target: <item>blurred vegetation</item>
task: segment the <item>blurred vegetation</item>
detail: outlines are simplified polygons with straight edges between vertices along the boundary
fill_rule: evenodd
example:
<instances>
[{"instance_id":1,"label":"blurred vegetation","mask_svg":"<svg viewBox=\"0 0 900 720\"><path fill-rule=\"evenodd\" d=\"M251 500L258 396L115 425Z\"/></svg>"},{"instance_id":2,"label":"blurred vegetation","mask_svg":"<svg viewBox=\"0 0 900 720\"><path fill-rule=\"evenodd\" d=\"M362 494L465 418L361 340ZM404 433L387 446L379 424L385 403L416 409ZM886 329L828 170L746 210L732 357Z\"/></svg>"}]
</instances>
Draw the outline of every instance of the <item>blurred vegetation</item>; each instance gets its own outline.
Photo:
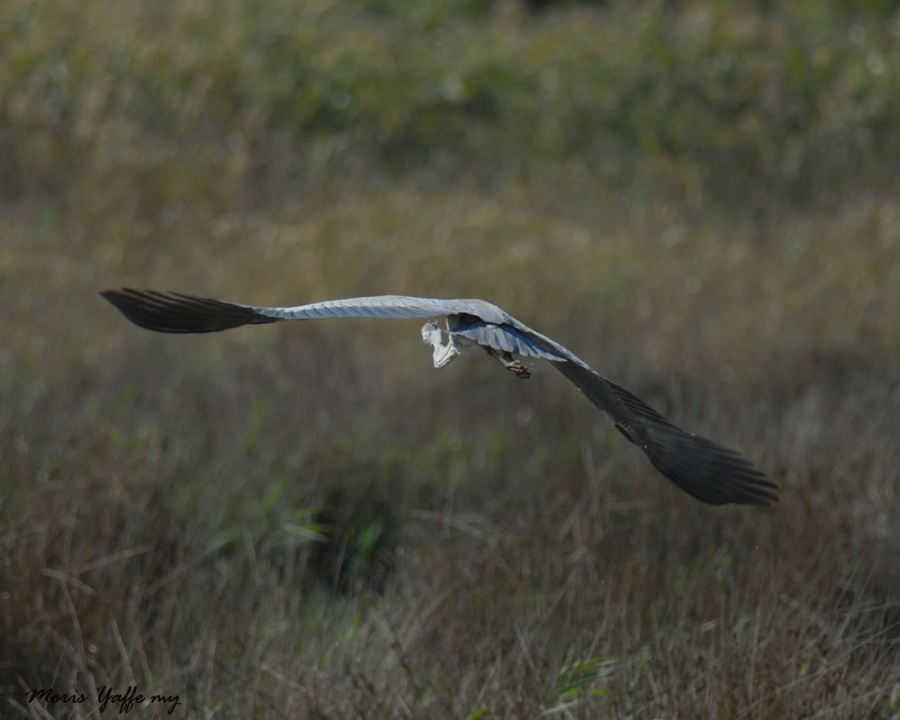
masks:
<instances>
[{"instance_id":1,"label":"blurred vegetation","mask_svg":"<svg viewBox=\"0 0 900 720\"><path fill-rule=\"evenodd\" d=\"M0 4L0 545L0 716L89 718L93 706L29 706L28 687L92 694L99 685L182 694L175 717L594 718L900 717L900 505L897 430L900 342L900 13L888 0L826 2L406 0L11 2ZM148 286L273 305L379 293L485 297L558 340L678 423L742 450L784 487L784 502L772 513L700 506L663 481L558 374L537 364L528 383L474 358L435 372L414 323L338 322L252 328L200 338L160 336L131 327L96 295L114 285ZM145 717L167 717L165 708L140 708Z\"/></svg>"},{"instance_id":2,"label":"blurred vegetation","mask_svg":"<svg viewBox=\"0 0 900 720\"><path fill-rule=\"evenodd\" d=\"M793 202L881 186L895 177L900 115L900 18L890 2L643 2L565 3L536 15L514 0L338 1L267 3L250 1L129 3L94 0L82 3L9 2L0 11L0 189L8 199L36 192L108 212L108 207L139 203L152 216L181 203L268 202L344 171L425 169L456 180L475 171L485 182L574 159L591 170L592 179L633 183L651 173L687 196L760 207L786 197Z\"/></svg>"}]
</instances>

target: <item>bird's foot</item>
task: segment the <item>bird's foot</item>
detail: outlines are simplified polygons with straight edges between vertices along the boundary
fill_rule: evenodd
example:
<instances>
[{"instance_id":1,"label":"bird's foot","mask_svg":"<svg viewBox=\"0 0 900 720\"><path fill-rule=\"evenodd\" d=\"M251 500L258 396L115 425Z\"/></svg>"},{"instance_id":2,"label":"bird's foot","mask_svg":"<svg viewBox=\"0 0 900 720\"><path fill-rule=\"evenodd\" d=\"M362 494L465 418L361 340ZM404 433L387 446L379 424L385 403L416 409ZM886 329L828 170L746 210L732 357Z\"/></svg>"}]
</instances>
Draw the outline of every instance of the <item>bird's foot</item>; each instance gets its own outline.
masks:
<instances>
[{"instance_id":1,"label":"bird's foot","mask_svg":"<svg viewBox=\"0 0 900 720\"><path fill-rule=\"evenodd\" d=\"M531 375L530 371L519 361L513 358L512 354L508 352L504 352L500 353L492 348L487 347L485 349L489 355L498 361L508 370L521 379L528 379Z\"/></svg>"},{"instance_id":2,"label":"bird's foot","mask_svg":"<svg viewBox=\"0 0 900 720\"><path fill-rule=\"evenodd\" d=\"M517 361L507 368L511 371L520 379L527 379L531 377L530 371Z\"/></svg>"},{"instance_id":3,"label":"bird's foot","mask_svg":"<svg viewBox=\"0 0 900 720\"><path fill-rule=\"evenodd\" d=\"M507 370L515 374L519 379L528 379L531 375L530 371L518 360L504 358L503 363Z\"/></svg>"}]
</instances>

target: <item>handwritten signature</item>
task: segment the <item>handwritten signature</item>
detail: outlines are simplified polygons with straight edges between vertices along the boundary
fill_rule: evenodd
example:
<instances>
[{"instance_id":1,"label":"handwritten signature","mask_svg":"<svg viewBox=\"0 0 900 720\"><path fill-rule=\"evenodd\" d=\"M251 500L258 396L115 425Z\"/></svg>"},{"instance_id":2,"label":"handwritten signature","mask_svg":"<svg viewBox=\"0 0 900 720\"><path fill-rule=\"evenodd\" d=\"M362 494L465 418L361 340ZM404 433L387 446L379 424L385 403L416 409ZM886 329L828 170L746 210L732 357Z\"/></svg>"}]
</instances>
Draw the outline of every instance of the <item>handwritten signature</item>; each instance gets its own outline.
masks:
<instances>
[{"instance_id":1,"label":"handwritten signature","mask_svg":"<svg viewBox=\"0 0 900 720\"><path fill-rule=\"evenodd\" d=\"M124 693L116 692L110 687L100 685L97 689L98 710L102 714L111 704L121 714L127 714L137 704L163 704L168 705L167 714L171 715L181 703L179 695L152 694L148 696L139 693L137 686L128 686ZM28 702L32 703L36 700L49 704L80 704L88 701L88 696L81 692L71 693L57 693L51 688L31 689L28 695Z\"/></svg>"}]
</instances>

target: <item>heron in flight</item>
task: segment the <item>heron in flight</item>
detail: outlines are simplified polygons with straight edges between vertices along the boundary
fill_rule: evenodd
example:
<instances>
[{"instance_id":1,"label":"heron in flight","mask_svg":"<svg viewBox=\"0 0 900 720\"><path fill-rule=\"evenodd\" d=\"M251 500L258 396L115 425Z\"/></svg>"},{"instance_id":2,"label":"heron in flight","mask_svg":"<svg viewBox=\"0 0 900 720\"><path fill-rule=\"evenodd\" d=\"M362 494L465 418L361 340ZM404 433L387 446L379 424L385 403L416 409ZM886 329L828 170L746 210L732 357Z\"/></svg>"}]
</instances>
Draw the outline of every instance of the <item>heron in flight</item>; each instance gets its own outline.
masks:
<instances>
[{"instance_id":1,"label":"heron in flight","mask_svg":"<svg viewBox=\"0 0 900 720\"><path fill-rule=\"evenodd\" d=\"M517 357L547 360L570 381L598 408L607 414L624 437L639 447L659 472L696 499L713 505L736 504L771 506L778 502L777 486L741 454L700 436L680 429L634 395L597 372L563 346L525 325L495 305L479 299L443 299L390 295L332 300L290 307L268 307L228 302L181 293L123 288L104 291L100 294L133 323L150 330L169 333L211 333L246 325L336 317L428 319L421 331L423 342L432 346L434 367L441 368L458 357L485 352L521 379L529 378L529 370Z\"/></svg>"}]
</instances>

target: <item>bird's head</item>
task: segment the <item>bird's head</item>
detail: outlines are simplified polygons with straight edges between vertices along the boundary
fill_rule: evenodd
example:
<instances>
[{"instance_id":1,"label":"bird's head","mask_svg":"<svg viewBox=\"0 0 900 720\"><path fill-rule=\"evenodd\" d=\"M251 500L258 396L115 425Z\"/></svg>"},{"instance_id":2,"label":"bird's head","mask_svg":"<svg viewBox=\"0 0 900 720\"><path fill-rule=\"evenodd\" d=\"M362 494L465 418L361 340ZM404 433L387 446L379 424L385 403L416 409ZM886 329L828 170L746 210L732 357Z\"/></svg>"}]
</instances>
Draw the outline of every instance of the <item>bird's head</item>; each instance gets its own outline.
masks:
<instances>
[{"instance_id":1,"label":"bird's head","mask_svg":"<svg viewBox=\"0 0 900 720\"><path fill-rule=\"evenodd\" d=\"M459 352L452 341L444 339L444 334L440 327L435 322L428 322L423 326L421 330L423 341L433 347L433 361L435 369L445 366L459 355Z\"/></svg>"}]
</instances>

